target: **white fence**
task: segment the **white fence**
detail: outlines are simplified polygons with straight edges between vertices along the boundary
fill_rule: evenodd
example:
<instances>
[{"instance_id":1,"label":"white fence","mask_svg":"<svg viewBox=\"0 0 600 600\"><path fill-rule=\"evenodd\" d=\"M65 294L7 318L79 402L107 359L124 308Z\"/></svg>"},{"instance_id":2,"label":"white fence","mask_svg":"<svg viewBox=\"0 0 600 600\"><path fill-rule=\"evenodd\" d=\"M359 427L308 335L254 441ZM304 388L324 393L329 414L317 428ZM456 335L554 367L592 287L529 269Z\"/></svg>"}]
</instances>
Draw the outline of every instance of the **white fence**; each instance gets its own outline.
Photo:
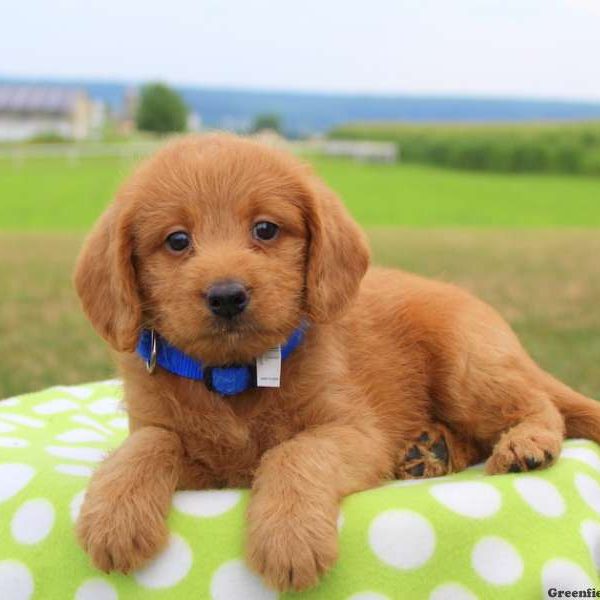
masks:
<instances>
[{"instance_id":1,"label":"white fence","mask_svg":"<svg viewBox=\"0 0 600 600\"><path fill-rule=\"evenodd\" d=\"M398 147L395 143L389 142L380 142L345 140L339 140L321 139L298 142L298 147L310 152L313 152L330 156L335 156L351 158L363 162L375 162L394 163L398 158Z\"/></svg>"},{"instance_id":2,"label":"white fence","mask_svg":"<svg viewBox=\"0 0 600 600\"><path fill-rule=\"evenodd\" d=\"M70 164L75 165L83 158L121 158L125 160L136 160L152 153L164 145L165 141L158 141L110 143L91 143L0 145L0 160L11 160L16 167L24 164L27 160L57 158L66 160ZM359 161L391 163L398 159L398 147L395 143L360 141L319 139L296 141L287 141L280 138L278 142L272 144L299 153L311 153L351 158ZM270 140L259 138L265 143L270 144Z\"/></svg>"},{"instance_id":3,"label":"white fence","mask_svg":"<svg viewBox=\"0 0 600 600\"><path fill-rule=\"evenodd\" d=\"M0 145L0 159L12 160L14 164L18 166L31 159L63 158L71 164L77 164L80 159L89 158L122 158L128 160L132 160L147 156L162 146L165 142L149 142L114 143L54 144Z\"/></svg>"}]
</instances>

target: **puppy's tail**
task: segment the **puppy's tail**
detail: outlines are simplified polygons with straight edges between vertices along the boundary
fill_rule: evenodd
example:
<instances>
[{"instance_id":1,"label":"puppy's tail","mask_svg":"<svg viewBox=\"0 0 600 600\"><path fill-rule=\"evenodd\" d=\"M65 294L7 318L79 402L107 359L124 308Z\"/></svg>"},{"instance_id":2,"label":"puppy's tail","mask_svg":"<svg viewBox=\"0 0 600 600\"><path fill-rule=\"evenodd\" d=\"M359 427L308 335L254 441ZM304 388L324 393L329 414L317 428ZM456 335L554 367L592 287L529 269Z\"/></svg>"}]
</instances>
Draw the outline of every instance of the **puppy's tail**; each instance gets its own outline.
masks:
<instances>
[{"instance_id":1,"label":"puppy's tail","mask_svg":"<svg viewBox=\"0 0 600 600\"><path fill-rule=\"evenodd\" d=\"M592 440L600 444L600 403L577 392L548 374L549 392L554 403L557 407L565 420L566 434L568 438L584 438Z\"/></svg>"}]
</instances>

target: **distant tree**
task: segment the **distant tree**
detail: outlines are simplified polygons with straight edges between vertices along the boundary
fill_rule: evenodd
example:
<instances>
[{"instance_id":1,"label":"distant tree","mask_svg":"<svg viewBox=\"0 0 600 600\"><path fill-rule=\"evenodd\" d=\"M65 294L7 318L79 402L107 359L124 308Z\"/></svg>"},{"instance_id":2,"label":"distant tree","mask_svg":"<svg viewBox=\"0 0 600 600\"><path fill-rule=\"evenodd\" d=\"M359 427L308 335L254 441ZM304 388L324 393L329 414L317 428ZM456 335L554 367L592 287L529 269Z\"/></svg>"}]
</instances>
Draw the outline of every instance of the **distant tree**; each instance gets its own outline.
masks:
<instances>
[{"instance_id":1,"label":"distant tree","mask_svg":"<svg viewBox=\"0 0 600 600\"><path fill-rule=\"evenodd\" d=\"M255 119L252 128L252 132L258 132L264 130L272 130L281 133L281 122L280 117L276 114L259 114Z\"/></svg>"},{"instance_id":2,"label":"distant tree","mask_svg":"<svg viewBox=\"0 0 600 600\"><path fill-rule=\"evenodd\" d=\"M181 132L186 130L187 109L180 95L174 90L166 85L159 83L147 84L142 88L136 114L136 125L139 130L158 133Z\"/></svg>"}]
</instances>

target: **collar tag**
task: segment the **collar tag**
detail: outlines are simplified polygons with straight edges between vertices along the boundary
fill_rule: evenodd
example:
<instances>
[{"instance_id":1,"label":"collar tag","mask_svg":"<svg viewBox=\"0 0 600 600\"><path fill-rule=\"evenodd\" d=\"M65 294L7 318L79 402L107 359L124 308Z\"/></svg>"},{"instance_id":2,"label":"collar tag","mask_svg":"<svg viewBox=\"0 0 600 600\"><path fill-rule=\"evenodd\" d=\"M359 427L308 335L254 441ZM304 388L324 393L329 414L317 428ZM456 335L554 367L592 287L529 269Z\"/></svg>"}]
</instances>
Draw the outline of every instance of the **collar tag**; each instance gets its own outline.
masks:
<instances>
[{"instance_id":1,"label":"collar tag","mask_svg":"<svg viewBox=\"0 0 600 600\"><path fill-rule=\"evenodd\" d=\"M281 347L277 346L268 350L261 356L256 359L256 373L257 387L269 387L276 388L280 387L281 361Z\"/></svg>"}]
</instances>

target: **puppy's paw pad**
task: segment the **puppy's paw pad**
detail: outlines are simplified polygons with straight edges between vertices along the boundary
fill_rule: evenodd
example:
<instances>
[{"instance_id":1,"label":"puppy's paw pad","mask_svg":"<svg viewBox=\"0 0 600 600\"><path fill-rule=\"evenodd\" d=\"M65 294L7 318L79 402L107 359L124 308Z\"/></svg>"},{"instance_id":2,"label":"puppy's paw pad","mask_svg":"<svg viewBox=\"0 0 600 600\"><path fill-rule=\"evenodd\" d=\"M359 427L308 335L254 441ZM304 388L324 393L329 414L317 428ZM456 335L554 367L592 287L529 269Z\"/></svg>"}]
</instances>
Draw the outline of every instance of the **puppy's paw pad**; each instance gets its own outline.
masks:
<instances>
[{"instance_id":1,"label":"puppy's paw pad","mask_svg":"<svg viewBox=\"0 0 600 600\"><path fill-rule=\"evenodd\" d=\"M442 437L431 446L431 450L436 458L443 463L447 465L449 461L449 456L448 447L445 438Z\"/></svg>"},{"instance_id":2,"label":"puppy's paw pad","mask_svg":"<svg viewBox=\"0 0 600 600\"><path fill-rule=\"evenodd\" d=\"M398 452L394 475L399 479L443 476L451 471L448 446L444 434L437 431L425 431L414 441L402 444Z\"/></svg>"},{"instance_id":3,"label":"puppy's paw pad","mask_svg":"<svg viewBox=\"0 0 600 600\"><path fill-rule=\"evenodd\" d=\"M525 459L525 464L527 468L527 470L534 470L539 468L543 466L544 462L537 459L537 458L530 456L526 456Z\"/></svg>"}]
</instances>

